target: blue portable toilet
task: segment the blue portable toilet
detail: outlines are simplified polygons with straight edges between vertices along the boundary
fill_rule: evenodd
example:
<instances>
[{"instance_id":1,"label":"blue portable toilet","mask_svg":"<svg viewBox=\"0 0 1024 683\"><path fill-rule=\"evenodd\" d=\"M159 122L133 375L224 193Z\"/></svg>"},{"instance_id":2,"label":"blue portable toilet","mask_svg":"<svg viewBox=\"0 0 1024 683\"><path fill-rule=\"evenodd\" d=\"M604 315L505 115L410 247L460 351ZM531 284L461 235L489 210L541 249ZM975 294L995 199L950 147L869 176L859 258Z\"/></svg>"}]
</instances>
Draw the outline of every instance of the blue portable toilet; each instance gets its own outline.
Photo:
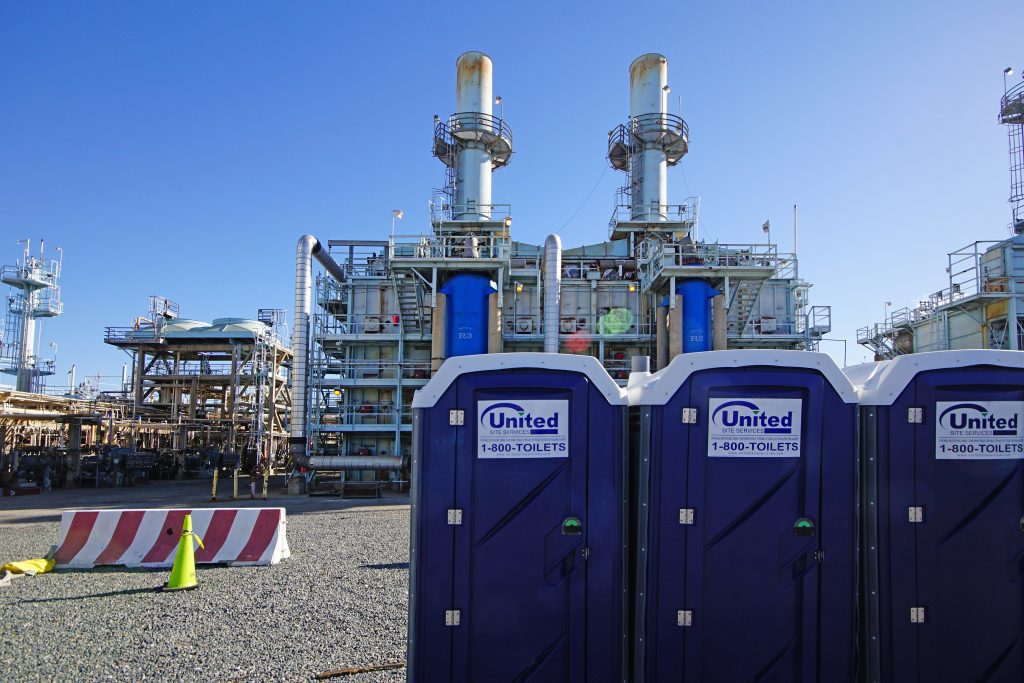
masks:
<instances>
[{"instance_id":1,"label":"blue portable toilet","mask_svg":"<svg viewBox=\"0 0 1024 683\"><path fill-rule=\"evenodd\" d=\"M450 357L414 399L410 605L407 666L408 680L419 683L586 682L624 681L627 640L625 490L627 401L625 391L616 385L594 357L536 353Z\"/></svg>"},{"instance_id":2,"label":"blue portable toilet","mask_svg":"<svg viewBox=\"0 0 1024 683\"><path fill-rule=\"evenodd\" d=\"M835 683L854 680L856 620L857 412L855 389L828 355L814 352L746 350L682 354L664 369L630 384L630 403L640 411L640 454L637 478L638 519L633 668L633 681L655 683L759 681Z\"/></svg>"},{"instance_id":3,"label":"blue portable toilet","mask_svg":"<svg viewBox=\"0 0 1024 683\"><path fill-rule=\"evenodd\" d=\"M918 353L847 370L861 397L864 481L864 680L870 683L987 681L993 683L1024 681L1024 351L968 350Z\"/></svg>"}]
</instances>

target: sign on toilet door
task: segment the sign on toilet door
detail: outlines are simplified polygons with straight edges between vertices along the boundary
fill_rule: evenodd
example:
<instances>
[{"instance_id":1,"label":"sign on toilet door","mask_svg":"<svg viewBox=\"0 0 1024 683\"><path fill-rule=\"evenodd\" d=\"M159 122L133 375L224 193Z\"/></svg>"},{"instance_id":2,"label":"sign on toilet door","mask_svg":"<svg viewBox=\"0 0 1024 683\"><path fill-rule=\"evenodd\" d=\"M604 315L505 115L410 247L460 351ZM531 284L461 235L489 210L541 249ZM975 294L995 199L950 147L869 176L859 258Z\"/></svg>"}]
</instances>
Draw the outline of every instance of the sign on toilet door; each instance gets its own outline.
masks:
<instances>
[{"instance_id":1,"label":"sign on toilet door","mask_svg":"<svg viewBox=\"0 0 1024 683\"><path fill-rule=\"evenodd\" d=\"M729 399L709 399L708 457L745 457L754 458L775 457L798 458L801 454L801 421L802 401L797 399L731 398Z\"/></svg>"},{"instance_id":2,"label":"sign on toilet door","mask_svg":"<svg viewBox=\"0 0 1024 683\"><path fill-rule=\"evenodd\" d=\"M565 400L489 400L477 402L477 454L479 458L503 458L507 459L528 458L565 458L569 456L568 441L568 412L569 402Z\"/></svg>"}]
</instances>

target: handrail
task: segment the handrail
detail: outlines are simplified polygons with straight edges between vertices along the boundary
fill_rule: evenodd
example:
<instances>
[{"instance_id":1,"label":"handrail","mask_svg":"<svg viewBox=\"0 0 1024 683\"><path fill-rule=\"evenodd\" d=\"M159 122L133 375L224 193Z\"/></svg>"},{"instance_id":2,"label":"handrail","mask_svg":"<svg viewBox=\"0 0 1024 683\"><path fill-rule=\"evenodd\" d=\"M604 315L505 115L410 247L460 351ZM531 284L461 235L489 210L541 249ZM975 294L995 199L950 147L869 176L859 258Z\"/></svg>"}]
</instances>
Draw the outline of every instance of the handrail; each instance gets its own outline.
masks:
<instances>
[{"instance_id":1,"label":"handrail","mask_svg":"<svg viewBox=\"0 0 1024 683\"><path fill-rule=\"evenodd\" d=\"M699 218L700 197L689 197L681 204L653 204L641 207L644 216L656 215L664 217L665 222L689 224L692 229L697 226ZM650 221L644 218L635 218L633 214L634 206L622 200L626 195L620 192L617 197L609 223L609 235L614 234L619 223L628 222L644 222L656 225L657 221Z\"/></svg>"},{"instance_id":2,"label":"handrail","mask_svg":"<svg viewBox=\"0 0 1024 683\"><path fill-rule=\"evenodd\" d=\"M313 326L318 334L338 334L342 335L363 334L399 334L401 327L401 313L376 313L338 314L318 312L314 314Z\"/></svg>"},{"instance_id":3,"label":"handrail","mask_svg":"<svg viewBox=\"0 0 1024 683\"><path fill-rule=\"evenodd\" d=\"M488 204L476 203L456 204L445 201L437 202L432 200L429 205L431 224L436 226L441 223L459 220L455 216L473 215L481 217L468 220L477 221L506 222L511 219L511 204L506 203L498 204Z\"/></svg>"},{"instance_id":4,"label":"handrail","mask_svg":"<svg viewBox=\"0 0 1024 683\"><path fill-rule=\"evenodd\" d=\"M511 240L507 237L490 234L472 235L462 233L455 235L399 235L391 238L391 247L394 259L421 259L425 260L448 259L508 259L511 251Z\"/></svg>"},{"instance_id":5,"label":"handrail","mask_svg":"<svg viewBox=\"0 0 1024 683\"><path fill-rule=\"evenodd\" d=\"M505 139L511 147L512 139L512 131L503 118L480 112L461 112L450 115L447 122L438 119L435 123L434 133L436 138L451 141L457 140L457 134L464 131L483 131Z\"/></svg>"},{"instance_id":6,"label":"handrail","mask_svg":"<svg viewBox=\"0 0 1024 683\"><path fill-rule=\"evenodd\" d=\"M682 117L674 114L666 113L649 113L631 117L630 123L633 134L644 134L652 132L672 132L680 134L684 139L689 137L688 125Z\"/></svg>"},{"instance_id":7,"label":"handrail","mask_svg":"<svg viewBox=\"0 0 1024 683\"><path fill-rule=\"evenodd\" d=\"M49 271L42 262L35 262L27 266L7 265L0 267L0 278L8 278L29 279L49 283L48 286L52 286L58 276L56 262L53 262Z\"/></svg>"},{"instance_id":8,"label":"handrail","mask_svg":"<svg viewBox=\"0 0 1024 683\"><path fill-rule=\"evenodd\" d=\"M1005 92L1000 103L1000 122L1006 124L1024 124L1024 80Z\"/></svg>"}]
</instances>

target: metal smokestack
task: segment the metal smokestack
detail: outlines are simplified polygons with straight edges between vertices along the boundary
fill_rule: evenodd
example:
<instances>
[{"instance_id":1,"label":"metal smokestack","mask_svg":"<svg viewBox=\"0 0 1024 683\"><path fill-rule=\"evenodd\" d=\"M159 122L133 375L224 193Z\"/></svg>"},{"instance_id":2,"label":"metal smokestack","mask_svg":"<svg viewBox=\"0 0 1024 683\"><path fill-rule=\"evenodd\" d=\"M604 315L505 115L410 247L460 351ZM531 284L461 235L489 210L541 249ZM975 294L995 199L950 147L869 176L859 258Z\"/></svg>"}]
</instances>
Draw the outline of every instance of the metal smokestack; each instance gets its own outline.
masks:
<instances>
[{"instance_id":1,"label":"metal smokestack","mask_svg":"<svg viewBox=\"0 0 1024 683\"><path fill-rule=\"evenodd\" d=\"M634 220L667 221L666 209L667 201L667 155L662 146L644 134L647 130L662 126L667 109L667 60L663 55L652 53L637 58L630 66L630 115L638 148L631 158L631 178L632 216Z\"/></svg>"},{"instance_id":2,"label":"metal smokestack","mask_svg":"<svg viewBox=\"0 0 1024 683\"><path fill-rule=\"evenodd\" d=\"M491 173L508 164L512 153L512 133L501 116L493 116L493 67L491 59L481 52L472 51L462 54L457 61L456 94L456 111L445 122L435 115L434 154L449 168L445 192L451 203L451 219L459 221L489 221L492 217Z\"/></svg>"},{"instance_id":3,"label":"metal smokestack","mask_svg":"<svg viewBox=\"0 0 1024 683\"><path fill-rule=\"evenodd\" d=\"M630 64L630 114L626 124L617 126L608 134L608 158L613 168L627 172L627 184L620 192L629 196L630 221L650 224L676 221L669 214L667 182L667 168L679 163L688 150L688 128L681 116L668 113L667 60L662 54L644 54Z\"/></svg>"},{"instance_id":4,"label":"metal smokestack","mask_svg":"<svg viewBox=\"0 0 1024 683\"><path fill-rule=\"evenodd\" d=\"M484 142L474 134L474 129L487 123L492 113L492 90L493 64L488 56L480 52L466 52L457 59L456 110L454 116L453 135L464 142L458 153L455 205L462 218L484 220L490 217L492 158Z\"/></svg>"}]
</instances>

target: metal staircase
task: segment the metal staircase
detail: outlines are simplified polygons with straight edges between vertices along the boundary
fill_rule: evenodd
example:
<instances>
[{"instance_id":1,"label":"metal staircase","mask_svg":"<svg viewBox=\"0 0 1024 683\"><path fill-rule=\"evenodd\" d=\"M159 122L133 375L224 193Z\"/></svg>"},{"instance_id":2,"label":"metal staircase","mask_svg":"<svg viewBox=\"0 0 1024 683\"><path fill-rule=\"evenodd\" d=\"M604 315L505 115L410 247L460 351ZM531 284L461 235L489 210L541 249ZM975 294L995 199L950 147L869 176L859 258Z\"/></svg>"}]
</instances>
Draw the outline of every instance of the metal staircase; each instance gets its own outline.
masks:
<instances>
[{"instance_id":1,"label":"metal staircase","mask_svg":"<svg viewBox=\"0 0 1024 683\"><path fill-rule=\"evenodd\" d=\"M396 273L393 280L399 309L402 331L405 336L423 336L424 328L422 312L422 291L414 277L410 275Z\"/></svg>"},{"instance_id":2,"label":"metal staircase","mask_svg":"<svg viewBox=\"0 0 1024 683\"><path fill-rule=\"evenodd\" d=\"M752 332L751 314L758 301L765 284L763 279L757 280L741 280L734 285L729 306L727 329L727 333L730 337L746 335Z\"/></svg>"}]
</instances>

